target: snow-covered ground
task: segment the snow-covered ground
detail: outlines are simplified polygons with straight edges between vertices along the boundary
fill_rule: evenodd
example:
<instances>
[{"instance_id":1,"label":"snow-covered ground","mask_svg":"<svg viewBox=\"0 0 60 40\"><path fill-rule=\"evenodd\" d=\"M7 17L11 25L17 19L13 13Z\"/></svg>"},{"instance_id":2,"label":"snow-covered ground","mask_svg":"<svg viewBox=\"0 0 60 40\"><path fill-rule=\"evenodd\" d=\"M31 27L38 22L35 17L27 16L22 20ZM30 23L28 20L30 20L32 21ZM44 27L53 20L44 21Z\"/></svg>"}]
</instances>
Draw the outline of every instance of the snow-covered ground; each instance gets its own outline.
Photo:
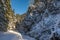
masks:
<instances>
[{"instance_id":1,"label":"snow-covered ground","mask_svg":"<svg viewBox=\"0 0 60 40\"><path fill-rule=\"evenodd\" d=\"M35 39L28 36L22 35L20 33L13 31L10 30L6 32L0 32L0 40L35 40Z\"/></svg>"},{"instance_id":2,"label":"snow-covered ground","mask_svg":"<svg viewBox=\"0 0 60 40\"><path fill-rule=\"evenodd\" d=\"M7 31L9 32L0 32L0 40L23 40L22 37L22 35L16 32L12 31Z\"/></svg>"}]
</instances>

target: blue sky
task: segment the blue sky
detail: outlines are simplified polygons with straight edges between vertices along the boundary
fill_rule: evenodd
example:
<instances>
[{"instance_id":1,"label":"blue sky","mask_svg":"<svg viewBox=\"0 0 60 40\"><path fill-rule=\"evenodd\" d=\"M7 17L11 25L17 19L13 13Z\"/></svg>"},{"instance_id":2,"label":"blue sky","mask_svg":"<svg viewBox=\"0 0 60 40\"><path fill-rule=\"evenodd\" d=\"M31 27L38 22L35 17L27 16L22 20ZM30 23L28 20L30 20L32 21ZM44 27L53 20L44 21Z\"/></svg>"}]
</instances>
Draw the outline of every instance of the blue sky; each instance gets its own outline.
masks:
<instances>
[{"instance_id":1,"label":"blue sky","mask_svg":"<svg viewBox=\"0 0 60 40\"><path fill-rule=\"evenodd\" d=\"M11 0L11 6L13 10L14 8L15 13L18 14L22 14L26 12L28 8L29 4L29 0Z\"/></svg>"}]
</instances>

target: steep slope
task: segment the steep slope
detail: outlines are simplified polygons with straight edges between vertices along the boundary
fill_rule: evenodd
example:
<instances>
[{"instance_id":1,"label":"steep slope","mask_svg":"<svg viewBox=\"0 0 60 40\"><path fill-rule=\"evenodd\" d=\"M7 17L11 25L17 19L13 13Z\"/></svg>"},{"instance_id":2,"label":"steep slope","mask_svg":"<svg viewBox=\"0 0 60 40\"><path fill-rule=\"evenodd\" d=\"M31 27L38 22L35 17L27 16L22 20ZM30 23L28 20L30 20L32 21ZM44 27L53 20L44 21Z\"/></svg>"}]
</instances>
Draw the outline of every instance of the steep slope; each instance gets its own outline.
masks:
<instances>
[{"instance_id":1,"label":"steep slope","mask_svg":"<svg viewBox=\"0 0 60 40\"><path fill-rule=\"evenodd\" d=\"M28 10L27 15L23 21L20 25L20 26L17 27L19 32L23 33L24 35L24 33L30 36L31 37L35 38L37 40L60 40L60 32L59 34L60 30L60 25L59 27L60 23L60 0L34 0L34 3L31 5L30 6Z\"/></svg>"}]
</instances>

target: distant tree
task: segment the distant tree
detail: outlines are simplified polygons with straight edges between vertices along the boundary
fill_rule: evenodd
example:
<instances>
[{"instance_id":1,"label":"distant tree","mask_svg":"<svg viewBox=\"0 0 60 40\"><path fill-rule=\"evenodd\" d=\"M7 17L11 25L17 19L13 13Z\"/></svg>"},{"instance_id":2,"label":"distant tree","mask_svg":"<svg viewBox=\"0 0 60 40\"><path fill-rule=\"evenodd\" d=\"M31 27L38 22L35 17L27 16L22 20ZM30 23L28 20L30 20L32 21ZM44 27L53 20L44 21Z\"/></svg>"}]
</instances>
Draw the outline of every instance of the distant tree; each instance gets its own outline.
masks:
<instances>
[{"instance_id":1,"label":"distant tree","mask_svg":"<svg viewBox=\"0 0 60 40\"><path fill-rule=\"evenodd\" d=\"M30 0L30 5L34 4L34 0Z\"/></svg>"}]
</instances>

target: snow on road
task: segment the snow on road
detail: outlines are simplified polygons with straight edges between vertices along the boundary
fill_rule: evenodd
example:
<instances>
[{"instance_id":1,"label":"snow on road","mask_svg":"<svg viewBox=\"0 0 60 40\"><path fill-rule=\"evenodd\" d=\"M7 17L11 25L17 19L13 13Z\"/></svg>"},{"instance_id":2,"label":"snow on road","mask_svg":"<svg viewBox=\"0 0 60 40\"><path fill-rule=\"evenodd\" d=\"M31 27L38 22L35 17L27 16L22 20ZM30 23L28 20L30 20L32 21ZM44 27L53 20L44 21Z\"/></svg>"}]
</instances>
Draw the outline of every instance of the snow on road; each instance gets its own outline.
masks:
<instances>
[{"instance_id":1,"label":"snow on road","mask_svg":"<svg viewBox=\"0 0 60 40\"><path fill-rule=\"evenodd\" d=\"M25 35L21 35L20 33L13 31L10 30L6 32L0 32L0 40L35 40L35 39Z\"/></svg>"}]
</instances>

